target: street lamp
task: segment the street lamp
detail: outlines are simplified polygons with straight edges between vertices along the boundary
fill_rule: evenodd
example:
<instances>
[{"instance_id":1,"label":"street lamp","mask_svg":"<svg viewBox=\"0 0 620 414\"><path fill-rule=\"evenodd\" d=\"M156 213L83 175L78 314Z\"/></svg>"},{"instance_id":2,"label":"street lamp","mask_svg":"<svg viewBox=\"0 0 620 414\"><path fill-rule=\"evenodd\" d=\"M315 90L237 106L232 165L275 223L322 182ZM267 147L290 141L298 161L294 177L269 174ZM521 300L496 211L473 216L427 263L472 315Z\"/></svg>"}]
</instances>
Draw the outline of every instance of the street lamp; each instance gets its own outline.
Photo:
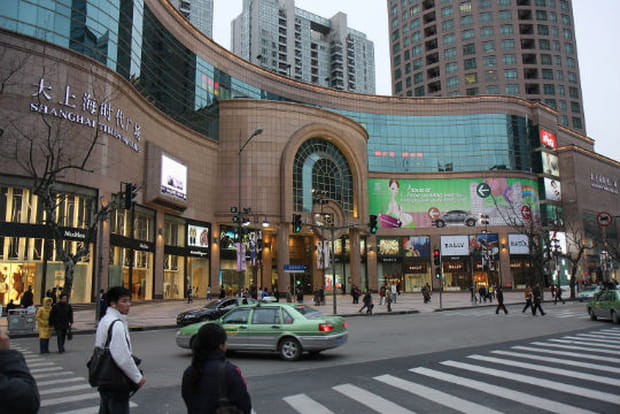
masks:
<instances>
[{"instance_id":1,"label":"street lamp","mask_svg":"<svg viewBox=\"0 0 620 414\"><path fill-rule=\"evenodd\" d=\"M241 195L242 167L241 156L243 151L253 138L263 133L263 128L258 128L247 138L243 144L241 143L241 135L239 135L238 165L238 201L236 211L237 216L235 218L237 225L237 259L238 285L239 295L241 295L241 288L243 277L243 266L242 264L245 259L245 254L242 250L242 238L243 228L242 228L244 220L241 215L242 210ZM243 209L249 213L250 209Z\"/></svg>"}]
</instances>

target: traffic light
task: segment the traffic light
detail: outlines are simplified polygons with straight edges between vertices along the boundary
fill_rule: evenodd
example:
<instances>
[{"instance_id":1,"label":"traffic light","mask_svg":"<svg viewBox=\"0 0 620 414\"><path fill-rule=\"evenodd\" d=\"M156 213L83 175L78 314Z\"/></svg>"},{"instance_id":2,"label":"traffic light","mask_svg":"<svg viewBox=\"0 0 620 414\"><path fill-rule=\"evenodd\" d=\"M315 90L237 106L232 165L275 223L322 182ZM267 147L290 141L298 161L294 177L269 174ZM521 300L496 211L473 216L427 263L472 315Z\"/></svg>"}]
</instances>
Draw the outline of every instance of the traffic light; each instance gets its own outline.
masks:
<instances>
[{"instance_id":1,"label":"traffic light","mask_svg":"<svg viewBox=\"0 0 620 414\"><path fill-rule=\"evenodd\" d=\"M138 190L137 186L132 183L125 183L124 196L124 208L130 210L128 209L132 209L133 205L133 201L135 198L137 194L137 190Z\"/></svg>"},{"instance_id":2,"label":"traffic light","mask_svg":"<svg viewBox=\"0 0 620 414\"><path fill-rule=\"evenodd\" d=\"M433 252L433 262L435 266L439 266L441 263L441 257L440 250L438 249L434 249Z\"/></svg>"},{"instance_id":3,"label":"traffic light","mask_svg":"<svg viewBox=\"0 0 620 414\"><path fill-rule=\"evenodd\" d=\"M441 267L436 267L435 270L435 278L437 279L441 279Z\"/></svg>"},{"instance_id":4,"label":"traffic light","mask_svg":"<svg viewBox=\"0 0 620 414\"><path fill-rule=\"evenodd\" d=\"M293 214L292 217L293 232L295 233L299 233L301 230L302 229L301 216L300 214Z\"/></svg>"},{"instance_id":5,"label":"traffic light","mask_svg":"<svg viewBox=\"0 0 620 414\"><path fill-rule=\"evenodd\" d=\"M369 229L371 234L375 234L377 232L378 226L377 219L377 215L370 215L369 218Z\"/></svg>"}]
</instances>

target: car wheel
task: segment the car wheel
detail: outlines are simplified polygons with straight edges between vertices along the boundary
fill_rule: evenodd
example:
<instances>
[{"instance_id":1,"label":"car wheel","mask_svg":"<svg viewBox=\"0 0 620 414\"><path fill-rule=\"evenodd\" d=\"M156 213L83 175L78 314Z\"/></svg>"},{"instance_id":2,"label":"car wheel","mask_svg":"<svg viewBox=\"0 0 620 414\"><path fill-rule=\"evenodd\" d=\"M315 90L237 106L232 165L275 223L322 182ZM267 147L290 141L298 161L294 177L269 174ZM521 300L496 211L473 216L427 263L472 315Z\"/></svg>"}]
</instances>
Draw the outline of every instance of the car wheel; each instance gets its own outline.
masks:
<instances>
[{"instance_id":1,"label":"car wheel","mask_svg":"<svg viewBox=\"0 0 620 414\"><path fill-rule=\"evenodd\" d=\"M476 222L476 220L474 219L467 219L465 222L466 226L471 227L475 226Z\"/></svg>"},{"instance_id":2,"label":"car wheel","mask_svg":"<svg viewBox=\"0 0 620 414\"><path fill-rule=\"evenodd\" d=\"M597 320L597 316L594 313L592 309L593 308L588 308L588 312L589 314L590 320L594 321Z\"/></svg>"},{"instance_id":3,"label":"car wheel","mask_svg":"<svg viewBox=\"0 0 620 414\"><path fill-rule=\"evenodd\" d=\"M617 312L613 311L612 310L611 318L613 323L616 324L620 324L620 317Z\"/></svg>"},{"instance_id":4,"label":"car wheel","mask_svg":"<svg viewBox=\"0 0 620 414\"><path fill-rule=\"evenodd\" d=\"M436 220L436 226L437 228L441 228L445 227L445 222L442 220Z\"/></svg>"},{"instance_id":5,"label":"car wheel","mask_svg":"<svg viewBox=\"0 0 620 414\"><path fill-rule=\"evenodd\" d=\"M302 352L302 348L299 342L294 338L290 337L286 337L281 340L279 346L279 352L280 356L283 360L290 361L295 361L301 358Z\"/></svg>"}]
</instances>

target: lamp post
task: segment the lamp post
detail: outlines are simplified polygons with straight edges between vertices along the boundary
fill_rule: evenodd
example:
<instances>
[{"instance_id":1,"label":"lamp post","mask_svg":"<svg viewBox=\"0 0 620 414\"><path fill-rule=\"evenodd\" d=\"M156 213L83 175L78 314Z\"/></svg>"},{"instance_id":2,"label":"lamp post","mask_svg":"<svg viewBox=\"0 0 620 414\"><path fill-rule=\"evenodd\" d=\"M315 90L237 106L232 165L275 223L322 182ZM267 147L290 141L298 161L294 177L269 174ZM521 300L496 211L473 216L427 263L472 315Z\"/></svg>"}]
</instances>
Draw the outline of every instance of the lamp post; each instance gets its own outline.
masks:
<instances>
[{"instance_id":1,"label":"lamp post","mask_svg":"<svg viewBox=\"0 0 620 414\"><path fill-rule=\"evenodd\" d=\"M258 128L247 138L243 144L241 141L241 135L239 135L239 148L237 156L238 160L238 200L236 212L237 232L237 260L238 284L239 296L241 293L241 288L243 277L243 262L245 259L245 254L242 250L242 231L243 233L242 224L243 220L241 216L242 207L241 200L242 169L241 156L243 151L253 138L263 133L263 128Z\"/></svg>"}]
</instances>

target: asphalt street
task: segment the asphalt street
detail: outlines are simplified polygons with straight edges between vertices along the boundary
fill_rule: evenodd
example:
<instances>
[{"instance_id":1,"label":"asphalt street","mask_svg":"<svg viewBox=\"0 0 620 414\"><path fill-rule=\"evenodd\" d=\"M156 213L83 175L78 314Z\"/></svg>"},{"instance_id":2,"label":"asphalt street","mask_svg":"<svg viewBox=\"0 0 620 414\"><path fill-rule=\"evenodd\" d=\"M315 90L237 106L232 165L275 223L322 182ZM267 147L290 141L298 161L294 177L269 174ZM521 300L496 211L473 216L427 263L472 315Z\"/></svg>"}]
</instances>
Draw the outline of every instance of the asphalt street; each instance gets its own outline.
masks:
<instances>
[{"instance_id":1,"label":"asphalt street","mask_svg":"<svg viewBox=\"0 0 620 414\"><path fill-rule=\"evenodd\" d=\"M252 396L255 413L445 413L464 412L473 413L498 412L517 413L560 412L564 413L617 412L620 408L620 328L606 321L589 321L582 303L546 306L547 315L534 317L529 313L521 313L521 305L508 306L509 315L495 314L493 308L477 307L447 311L348 318L350 337L346 345L294 363L282 361L275 355L233 354L230 359L241 368ZM87 385L85 362L92 349L93 335L75 335L66 353L41 356L36 353L38 344L35 338L12 339L12 345L25 353L29 365L38 382L43 404L41 413L85 414L97 412L98 393ZM134 351L144 360L147 383L132 399L132 413L181 413L185 410L180 395L180 376L192 357L188 352L174 345L175 328L132 332Z\"/></svg>"}]
</instances>

